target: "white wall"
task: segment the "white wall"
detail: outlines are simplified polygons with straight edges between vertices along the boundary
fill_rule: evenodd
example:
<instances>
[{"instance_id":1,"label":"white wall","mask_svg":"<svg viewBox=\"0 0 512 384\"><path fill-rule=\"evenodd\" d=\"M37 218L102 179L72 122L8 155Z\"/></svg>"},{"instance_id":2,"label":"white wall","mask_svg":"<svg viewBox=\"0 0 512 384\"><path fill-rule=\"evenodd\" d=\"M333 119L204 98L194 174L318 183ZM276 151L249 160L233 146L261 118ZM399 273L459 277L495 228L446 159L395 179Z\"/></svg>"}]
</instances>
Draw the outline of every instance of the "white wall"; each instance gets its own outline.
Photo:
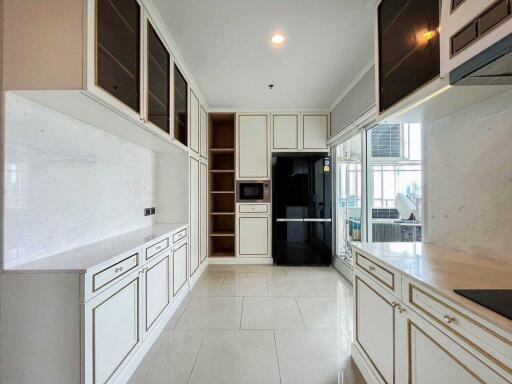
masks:
<instances>
[{"instance_id":1,"label":"white wall","mask_svg":"<svg viewBox=\"0 0 512 384\"><path fill-rule=\"evenodd\" d=\"M426 169L427 175L428 241L452 247L460 250L512 264L512 254L510 250L510 242L512 238L512 90L426 125Z\"/></svg>"},{"instance_id":2,"label":"white wall","mask_svg":"<svg viewBox=\"0 0 512 384\"><path fill-rule=\"evenodd\" d=\"M375 104L375 70L373 65L369 69L346 95L341 100L333 109L331 113L331 136L333 136L343 129L348 124L365 112Z\"/></svg>"},{"instance_id":3,"label":"white wall","mask_svg":"<svg viewBox=\"0 0 512 384\"><path fill-rule=\"evenodd\" d=\"M143 217L143 208L155 206L156 197L156 155L151 151L60 114L13 94L6 95L5 125L4 264L5 268L77 247L151 224L153 217Z\"/></svg>"}]
</instances>

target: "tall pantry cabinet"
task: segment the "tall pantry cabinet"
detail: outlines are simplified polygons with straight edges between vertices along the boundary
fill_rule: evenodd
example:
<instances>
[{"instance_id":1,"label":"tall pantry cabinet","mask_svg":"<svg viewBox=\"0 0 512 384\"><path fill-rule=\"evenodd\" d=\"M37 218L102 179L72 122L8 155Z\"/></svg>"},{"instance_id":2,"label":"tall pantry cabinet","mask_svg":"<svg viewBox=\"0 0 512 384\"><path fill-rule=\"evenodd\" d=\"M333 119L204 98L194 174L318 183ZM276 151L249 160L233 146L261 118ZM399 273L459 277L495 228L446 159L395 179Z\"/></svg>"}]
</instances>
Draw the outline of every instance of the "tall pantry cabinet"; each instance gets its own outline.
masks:
<instances>
[{"instance_id":1,"label":"tall pantry cabinet","mask_svg":"<svg viewBox=\"0 0 512 384\"><path fill-rule=\"evenodd\" d=\"M200 102L198 97L194 91L190 88L189 93L188 111L190 152L189 163L189 222L190 234L189 271L189 278L192 286L201 275L207 263L205 263L208 253L208 197L207 193L208 187L208 182L207 133L208 129L207 125L208 121L206 109Z\"/></svg>"}]
</instances>

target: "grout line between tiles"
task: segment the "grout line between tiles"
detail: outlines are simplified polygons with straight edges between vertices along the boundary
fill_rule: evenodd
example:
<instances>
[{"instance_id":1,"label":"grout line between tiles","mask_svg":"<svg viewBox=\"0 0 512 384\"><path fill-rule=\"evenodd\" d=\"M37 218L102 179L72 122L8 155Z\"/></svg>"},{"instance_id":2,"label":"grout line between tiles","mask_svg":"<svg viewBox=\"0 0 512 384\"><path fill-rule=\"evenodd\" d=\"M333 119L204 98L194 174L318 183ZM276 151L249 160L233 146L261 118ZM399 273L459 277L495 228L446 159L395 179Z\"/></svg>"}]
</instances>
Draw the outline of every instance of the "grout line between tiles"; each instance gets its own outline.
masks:
<instances>
[{"instance_id":1,"label":"grout line between tiles","mask_svg":"<svg viewBox=\"0 0 512 384\"><path fill-rule=\"evenodd\" d=\"M278 355L277 344L276 339L275 330L272 330L274 339L274 343L276 356L279 379L279 382L282 383L281 373L280 368L279 358Z\"/></svg>"},{"instance_id":2,"label":"grout line between tiles","mask_svg":"<svg viewBox=\"0 0 512 384\"><path fill-rule=\"evenodd\" d=\"M297 297L294 296L294 299L300 314L302 320L304 325L305 329L309 329L308 328L305 321L301 310L297 300Z\"/></svg>"},{"instance_id":3,"label":"grout line between tiles","mask_svg":"<svg viewBox=\"0 0 512 384\"><path fill-rule=\"evenodd\" d=\"M239 326L239 330L242 330L241 326L242 324L243 311L244 307L245 297L244 295L242 299L241 313Z\"/></svg>"},{"instance_id":4,"label":"grout line between tiles","mask_svg":"<svg viewBox=\"0 0 512 384\"><path fill-rule=\"evenodd\" d=\"M199 348L195 358L194 361L192 368L190 371L187 382L187 384L189 383L196 365L200 352L204 343L205 338L208 331L205 331Z\"/></svg>"}]
</instances>

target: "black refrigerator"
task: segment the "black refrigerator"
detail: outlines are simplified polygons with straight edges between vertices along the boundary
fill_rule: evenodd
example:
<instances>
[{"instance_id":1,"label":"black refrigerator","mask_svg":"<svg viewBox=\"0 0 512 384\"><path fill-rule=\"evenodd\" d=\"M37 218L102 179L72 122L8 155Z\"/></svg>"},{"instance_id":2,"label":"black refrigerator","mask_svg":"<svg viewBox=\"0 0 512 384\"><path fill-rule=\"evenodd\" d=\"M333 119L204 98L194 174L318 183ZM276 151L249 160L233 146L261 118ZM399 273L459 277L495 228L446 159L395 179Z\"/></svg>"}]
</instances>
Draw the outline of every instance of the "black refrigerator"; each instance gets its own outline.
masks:
<instances>
[{"instance_id":1,"label":"black refrigerator","mask_svg":"<svg viewBox=\"0 0 512 384\"><path fill-rule=\"evenodd\" d=\"M274 156L272 178L273 196L273 257L276 264L283 265L327 265L331 263L331 211L332 199L330 158L322 155L288 155Z\"/></svg>"}]
</instances>

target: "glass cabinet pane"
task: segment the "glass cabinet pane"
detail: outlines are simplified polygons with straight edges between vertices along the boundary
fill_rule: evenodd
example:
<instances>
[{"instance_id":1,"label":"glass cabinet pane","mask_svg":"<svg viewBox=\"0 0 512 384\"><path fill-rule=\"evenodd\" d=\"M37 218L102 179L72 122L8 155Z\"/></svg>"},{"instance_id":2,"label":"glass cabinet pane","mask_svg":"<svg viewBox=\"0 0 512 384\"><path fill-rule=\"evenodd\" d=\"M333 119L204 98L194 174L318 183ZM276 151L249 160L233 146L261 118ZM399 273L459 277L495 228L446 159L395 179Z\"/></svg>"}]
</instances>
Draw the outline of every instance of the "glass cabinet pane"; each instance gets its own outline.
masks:
<instances>
[{"instance_id":1,"label":"glass cabinet pane","mask_svg":"<svg viewBox=\"0 0 512 384\"><path fill-rule=\"evenodd\" d=\"M188 107L187 90L187 83L184 77L176 65L174 65L174 138L186 146L188 145L188 116L187 111Z\"/></svg>"},{"instance_id":2,"label":"glass cabinet pane","mask_svg":"<svg viewBox=\"0 0 512 384\"><path fill-rule=\"evenodd\" d=\"M136 0L97 0L97 11L96 70L96 84L137 112L140 110L140 6Z\"/></svg>"},{"instance_id":3,"label":"glass cabinet pane","mask_svg":"<svg viewBox=\"0 0 512 384\"><path fill-rule=\"evenodd\" d=\"M147 39L148 43L147 55L148 69L148 96L147 100L148 114L148 120L166 132L170 132L170 123L169 119L170 107L170 97L169 93L170 81L170 56L167 50L151 24L148 21L148 35Z\"/></svg>"},{"instance_id":4,"label":"glass cabinet pane","mask_svg":"<svg viewBox=\"0 0 512 384\"><path fill-rule=\"evenodd\" d=\"M383 0L380 4L378 10L379 58L380 101L379 106L381 112L385 110L439 75L440 71L439 20L439 0L408 1L404 0Z\"/></svg>"}]
</instances>

